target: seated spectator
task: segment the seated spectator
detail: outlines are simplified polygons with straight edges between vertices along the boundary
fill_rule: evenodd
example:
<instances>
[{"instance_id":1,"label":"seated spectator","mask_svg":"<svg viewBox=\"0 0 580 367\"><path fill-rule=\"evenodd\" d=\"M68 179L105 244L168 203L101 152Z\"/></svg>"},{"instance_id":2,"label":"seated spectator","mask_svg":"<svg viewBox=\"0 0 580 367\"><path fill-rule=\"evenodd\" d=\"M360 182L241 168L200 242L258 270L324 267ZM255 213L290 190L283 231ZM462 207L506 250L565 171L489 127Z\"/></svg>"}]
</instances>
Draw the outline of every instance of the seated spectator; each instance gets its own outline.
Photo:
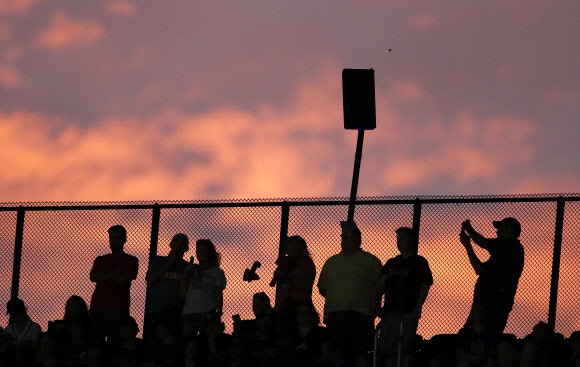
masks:
<instances>
[{"instance_id":1,"label":"seated spectator","mask_svg":"<svg viewBox=\"0 0 580 367\"><path fill-rule=\"evenodd\" d=\"M38 343L38 347L36 351L36 360L35 367L64 367L65 365L62 360L61 356L59 352L59 348L58 344L54 335L49 333L43 333L39 338Z\"/></svg>"},{"instance_id":2,"label":"seated spectator","mask_svg":"<svg viewBox=\"0 0 580 367\"><path fill-rule=\"evenodd\" d=\"M256 332L251 339L247 342L247 346L250 353L250 357L256 361L255 366L266 367L276 365L280 352L279 341L276 335L276 330L274 316L272 312L267 312L256 318Z\"/></svg>"},{"instance_id":3,"label":"seated spectator","mask_svg":"<svg viewBox=\"0 0 580 367\"><path fill-rule=\"evenodd\" d=\"M331 364L330 357L330 353L331 347L326 328L320 325L320 316L311 301L307 302L298 302L295 316L297 327L292 334L293 343L288 366L296 367L309 366L323 366Z\"/></svg>"},{"instance_id":4,"label":"seated spectator","mask_svg":"<svg viewBox=\"0 0 580 367\"><path fill-rule=\"evenodd\" d=\"M33 364L32 359L34 358L33 347L42 333L42 329L38 323L32 321L27 313L27 310L22 299L13 299L7 303L7 312L10 316L10 323L4 331L6 347L11 350L11 359L15 366L27 366Z\"/></svg>"},{"instance_id":5,"label":"seated spectator","mask_svg":"<svg viewBox=\"0 0 580 367\"><path fill-rule=\"evenodd\" d=\"M105 350L104 344L100 342L96 342L98 343L93 343L88 346L85 367L107 367L110 365Z\"/></svg>"},{"instance_id":6,"label":"seated spectator","mask_svg":"<svg viewBox=\"0 0 580 367\"><path fill-rule=\"evenodd\" d=\"M553 332L548 324L544 322L539 322L534 327L531 334L525 337L521 353L520 367L525 367L556 366L565 365L567 358L566 348L563 336Z\"/></svg>"},{"instance_id":7,"label":"seated spectator","mask_svg":"<svg viewBox=\"0 0 580 367\"><path fill-rule=\"evenodd\" d=\"M11 323L4 329L4 334L12 336L14 338L14 342L21 345L25 343L35 343L41 335L42 330L39 324L32 321L27 313L27 310L22 299L15 299L7 302L7 312L10 316Z\"/></svg>"},{"instance_id":8,"label":"seated spectator","mask_svg":"<svg viewBox=\"0 0 580 367\"><path fill-rule=\"evenodd\" d=\"M139 331L138 326L134 318L129 316L121 322L120 337L122 338L118 341L108 342L108 349L111 361L111 366L118 367L135 367L140 363L145 351L142 340L136 337Z\"/></svg>"},{"instance_id":9,"label":"seated spectator","mask_svg":"<svg viewBox=\"0 0 580 367\"><path fill-rule=\"evenodd\" d=\"M197 335L196 340L199 352L198 355L198 360L202 366L215 367L227 365L227 358L231 340L231 335L224 333L224 326L218 314L206 314L206 319L204 323L199 335Z\"/></svg>"},{"instance_id":10,"label":"seated spectator","mask_svg":"<svg viewBox=\"0 0 580 367\"><path fill-rule=\"evenodd\" d=\"M266 293L262 292L258 292L253 295L252 302L252 310L254 315L254 319L246 320L238 320L234 319L232 336L239 341L243 343L246 340L254 336L258 329L256 323L257 318L267 313L274 313L270 299Z\"/></svg>"},{"instance_id":11,"label":"seated spectator","mask_svg":"<svg viewBox=\"0 0 580 367\"><path fill-rule=\"evenodd\" d=\"M88 307L83 298L77 295L73 295L66 300L64 315L62 320L49 321L48 326L48 332L54 335L58 344L62 346L70 343L71 335L70 335L71 324L76 321L88 324L89 319L88 314Z\"/></svg>"},{"instance_id":12,"label":"seated spectator","mask_svg":"<svg viewBox=\"0 0 580 367\"><path fill-rule=\"evenodd\" d=\"M184 353L183 354L184 344L179 335L175 335L171 328L167 327L165 319L151 319L152 334L148 345L147 358L147 362L145 366L155 367L159 366L168 367L180 366L183 365Z\"/></svg>"},{"instance_id":13,"label":"seated spectator","mask_svg":"<svg viewBox=\"0 0 580 367\"><path fill-rule=\"evenodd\" d=\"M482 303L473 304L470 320L458 333L457 338L457 346L456 350L458 367L487 367L495 365L498 342L497 334L492 331L487 324L487 319L485 307Z\"/></svg>"},{"instance_id":14,"label":"seated spectator","mask_svg":"<svg viewBox=\"0 0 580 367\"><path fill-rule=\"evenodd\" d=\"M89 344L89 325L88 321L75 320L75 321L70 322L69 327L70 338L68 343L62 347L62 356L64 363L70 366L84 366L86 361Z\"/></svg>"},{"instance_id":15,"label":"seated spectator","mask_svg":"<svg viewBox=\"0 0 580 367\"><path fill-rule=\"evenodd\" d=\"M573 331L568 340L569 348L570 349L569 364L570 367L580 367L580 331Z\"/></svg>"},{"instance_id":16,"label":"seated spectator","mask_svg":"<svg viewBox=\"0 0 580 367\"><path fill-rule=\"evenodd\" d=\"M197 343L195 339L191 339L186 342L184 350L184 367L193 367L202 366L199 362L199 349Z\"/></svg>"}]
</instances>

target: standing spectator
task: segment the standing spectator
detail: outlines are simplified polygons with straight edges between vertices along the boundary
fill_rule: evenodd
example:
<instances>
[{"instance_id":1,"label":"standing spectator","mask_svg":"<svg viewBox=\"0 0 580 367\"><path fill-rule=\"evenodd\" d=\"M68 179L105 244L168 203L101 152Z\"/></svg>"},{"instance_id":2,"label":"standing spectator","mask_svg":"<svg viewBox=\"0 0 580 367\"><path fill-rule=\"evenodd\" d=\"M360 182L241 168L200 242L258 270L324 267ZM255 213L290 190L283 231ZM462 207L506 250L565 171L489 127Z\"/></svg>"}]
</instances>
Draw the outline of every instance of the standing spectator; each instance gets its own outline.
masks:
<instances>
[{"instance_id":1,"label":"standing spectator","mask_svg":"<svg viewBox=\"0 0 580 367\"><path fill-rule=\"evenodd\" d=\"M396 230L397 246L400 254L388 260L384 265L377 289L379 300L385 295L385 303L381 315L384 321L380 331L380 342L382 351L386 356L386 366L396 366L397 346L401 331L400 327L402 322L402 366L411 366L414 352L417 348L415 341L418 324L422 312L422 308L428 294L430 287L433 283L433 278L427 259L417 254L418 248L418 239L414 230L407 227L401 227Z\"/></svg>"},{"instance_id":2,"label":"standing spectator","mask_svg":"<svg viewBox=\"0 0 580 367\"><path fill-rule=\"evenodd\" d=\"M318 285L320 294L325 298L324 313L324 320L331 338L331 343L334 350L338 352L339 357L347 360L356 367L368 365L368 353L372 348L374 331L375 305L375 295L382 268L381 261L375 256L361 249L362 238L361 232L354 221L341 221L341 252L329 258L324 265L319 278Z\"/></svg>"},{"instance_id":3,"label":"standing spectator","mask_svg":"<svg viewBox=\"0 0 580 367\"><path fill-rule=\"evenodd\" d=\"M287 238L284 243L284 248L285 256L281 256L276 262L278 265L274 273L274 279L272 285L275 280L276 289L275 310L280 312L281 316L286 318L291 317L295 314L295 307L297 302L312 300L312 289L316 274L316 268L308 250L306 241L300 236L296 235Z\"/></svg>"},{"instance_id":4,"label":"standing spectator","mask_svg":"<svg viewBox=\"0 0 580 367\"><path fill-rule=\"evenodd\" d=\"M509 217L499 221L493 221L493 225L497 230L497 238L486 238L474 229L469 220L464 221L461 226L460 241L467 251L470 263L478 277L474 289L473 304L482 303L487 313L490 327L495 333L502 334L512 309L517 288L524 264L524 248L518 239L521 232L521 226L517 219ZM488 251L490 256L486 262L482 262L476 255L472 246L472 240L478 246Z\"/></svg>"},{"instance_id":5,"label":"standing spectator","mask_svg":"<svg viewBox=\"0 0 580 367\"><path fill-rule=\"evenodd\" d=\"M180 320L183 298L179 298L179 286L183 277L188 263L183 259L184 255L189 249L189 239L184 233L177 233L173 237L169 245L170 249L168 256L157 256L150 263L146 278L148 289L147 301L145 313L144 339L147 342L151 333L152 326L151 322L153 319L164 324L173 336L178 336L180 333Z\"/></svg>"},{"instance_id":6,"label":"standing spectator","mask_svg":"<svg viewBox=\"0 0 580 367\"><path fill-rule=\"evenodd\" d=\"M120 225L114 225L108 230L111 253L97 257L94 262L90 274L90 281L97 283L91 299L89 315L92 329L92 342L100 342L104 340L119 339L121 323L129 316L130 300L130 289L132 280L136 279L138 271L138 258L123 252L127 237L126 229Z\"/></svg>"},{"instance_id":7,"label":"standing spectator","mask_svg":"<svg viewBox=\"0 0 580 367\"><path fill-rule=\"evenodd\" d=\"M182 333L185 338L190 338L195 337L203 325L208 313L216 313L221 318L223 305L223 292L226 286L226 279L225 274L220 267L220 256L216 249L214 244L208 239L201 239L196 242L196 254L199 264L189 264L180 285L179 292L180 296L185 297L182 313Z\"/></svg>"}]
</instances>

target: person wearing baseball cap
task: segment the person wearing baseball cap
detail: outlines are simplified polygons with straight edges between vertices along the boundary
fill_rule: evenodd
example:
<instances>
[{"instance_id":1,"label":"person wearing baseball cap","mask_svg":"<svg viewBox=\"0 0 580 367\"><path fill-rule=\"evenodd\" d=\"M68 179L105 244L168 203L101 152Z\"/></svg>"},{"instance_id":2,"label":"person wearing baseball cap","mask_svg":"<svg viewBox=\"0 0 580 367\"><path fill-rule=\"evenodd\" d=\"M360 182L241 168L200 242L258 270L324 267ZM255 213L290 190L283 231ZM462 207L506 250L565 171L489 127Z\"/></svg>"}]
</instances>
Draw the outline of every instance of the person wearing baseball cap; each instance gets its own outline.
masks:
<instances>
[{"instance_id":1,"label":"person wearing baseball cap","mask_svg":"<svg viewBox=\"0 0 580 367\"><path fill-rule=\"evenodd\" d=\"M486 238L472 227L470 220L466 220L461 224L460 241L467 251L470 263L478 277L474 289L473 304L480 303L484 305L489 320L489 326L492 331L499 334L503 333L510 313L512 309L519 281L524 265L524 249L519 240L521 232L521 226L518 220L512 217L508 217L501 220L492 222L493 227L496 228L496 238ZM483 263L478 257L473 250L472 242L489 252L489 259ZM466 325L470 322L468 318Z\"/></svg>"},{"instance_id":2,"label":"person wearing baseball cap","mask_svg":"<svg viewBox=\"0 0 580 367\"><path fill-rule=\"evenodd\" d=\"M152 319L162 320L173 335L180 335L180 321L181 309L183 302L178 293L181 280L189 263L184 258L185 254L189 249L189 239L187 235L182 233L177 233L172 238L169 244L170 251L167 256L157 256L151 260L146 276L146 280L148 289L148 295L145 310L144 333L144 340L148 343L151 339L153 328Z\"/></svg>"}]
</instances>

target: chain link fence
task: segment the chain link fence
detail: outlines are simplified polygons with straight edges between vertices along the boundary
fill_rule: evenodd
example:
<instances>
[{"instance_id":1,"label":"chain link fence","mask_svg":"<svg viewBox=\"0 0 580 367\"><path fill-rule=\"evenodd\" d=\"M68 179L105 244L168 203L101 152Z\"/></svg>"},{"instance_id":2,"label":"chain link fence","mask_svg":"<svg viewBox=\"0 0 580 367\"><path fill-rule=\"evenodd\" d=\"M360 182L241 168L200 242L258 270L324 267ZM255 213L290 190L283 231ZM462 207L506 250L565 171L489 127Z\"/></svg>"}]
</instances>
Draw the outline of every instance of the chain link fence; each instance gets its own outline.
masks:
<instances>
[{"instance_id":1,"label":"chain link fence","mask_svg":"<svg viewBox=\"0 0 580 367\"><path fill-rule=\"evenodd\" d=\"M177 232L187 233L192 243L197 239L208 238L215 243L222 257L221 267L225 271L228 283L224 295L224 320L231 331L230 315L240 314L242 318L251 318L251 295L264 290L273 301L275 290L268 285L274 272L281 236L298 234L305 238L319 273L326 259L340 251L340 221L346 218L349 201L340 198L287 200L178 202L100 203L44 203L0 204L0 286L0 301L4 306L13 293L24 300L32 318L46 330L48 321L62 318L67 298L76 293L89 303L94 287L88 277L95 257L109 252L107 229L116 223L127 227L128 237L125 251L139 258L139 275L132 285L131 314L142 324L146 293L145 275L150 254L167 255L170 238ZM374 254L383 262L397 255L395 229L401 226L414 226L419 229L419 253L429 261L435 279L425 305L418 332L425 338L444 333L456 333L463 324L469 311L476 276L458 239L460 223L467 218L484 236L495 237L495 232L491 222L509 216L517 217L522 225L521 241L525 249L525 264L514 306L505 331L520 337L527 335L538 321L550 321L550 313L556 330L566 336L580 328L580 313L578 306L579 265L577 245L580 240L580 198L576 195L543 195L535 196L384 198L362 198L357 201L355 218L363 234L363 249ZM262 265L257 272L261 279L250 283L242 281L244 270L251 267L254 261L260 261ZM24 215L20 257L17 212L19 208ZM324 301L314 287L313 301L321 312ZM561 234L561 261L559 255L558 234ZM478 251L479 258L486 259L486 251ZM558 232L558 217L562 223L562 233ZM8 320L5 315L0 324L5 326ZM185 258L194 254L193 245Z\"/></svg>"}]
</instances>

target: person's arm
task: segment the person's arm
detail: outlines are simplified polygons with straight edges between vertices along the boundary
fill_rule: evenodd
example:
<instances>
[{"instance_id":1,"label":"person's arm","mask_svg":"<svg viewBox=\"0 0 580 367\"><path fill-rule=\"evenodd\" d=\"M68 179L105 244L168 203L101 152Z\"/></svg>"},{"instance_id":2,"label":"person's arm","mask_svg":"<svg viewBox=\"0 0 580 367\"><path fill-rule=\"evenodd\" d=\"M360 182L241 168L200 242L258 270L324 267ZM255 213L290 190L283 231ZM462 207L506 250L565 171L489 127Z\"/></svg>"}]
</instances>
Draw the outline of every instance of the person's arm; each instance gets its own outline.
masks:
<instances>
[{"instance_id":1,"label":"person's arm","mask_svg":"<svg viewBox=\"0 0 580 367\"><path fill-rule=\"evenodd\" d=\"M416 304L411 312L414 315L418 318L420 318L421 317L422 309L424 303L427 297L431 284L430 284L426 282L422 282L420 288L417 302Z\"/></svg>"},{"instance_id":2,"label":"person's arm","mask_svg":"<svg viewBox=\"0 0 580 367\"><path fill-rule=\"evenodd\" d=\"M322 269L321 273L318 280L317 286L319 293L322 297L326 297L325 275L325 274L325 264Z\"/></svg>"},{"instance_id":3,"label":"person's arm","mask_svg":"<svg viewBox=\"0 0 580 367\"><path fill-rule=\"evenodd\" d=\"M483 270L483 263L479 259L475 253L471 244L471 238L466 232L462 230L460 234L460 242L465 248L467 252L469 260L476 274L480 275Z\"/></svg>"},{"instance_id":4,"label":"person's arm","mask_svg":"<svg viewBox=\"0 0 580 367\"><path fill-rule=\"evenodd\" d=\"M217 288L215 291L215 295L216 311L220 317L223 313L223 293L224 289L220 288Z\"/></svg>"},{"instance_id":5,"label":"person's arm","mask_svg":"<svg viewBox=\"0 0 580 367\"><path fill-rule=\"evenodd\" d=\"M482 248L487 250L488 249L489 239L485 237L475 230L472 226L469 220L467 220L462 223L462 229L466 232L476 245L477 245Z\"/></svg>"},{"instance_id":6,"label":"person's arm","mask_svg":"<svg viewBox=\"0 0 580 367\"><path fill-rule=\"evenodd\" d=\"M178 291L178 297L181 298L185 298L189 284L190 281L193 274L194 268L194 264L191 263L186 267L184 275L181 279Z\"/></svg>"},{"instance_id":7,"label":"person's arm","mask_svg":"<svg viewBox=\"0 0 580 367\"><path fill-rule=\"evenodd\" d=\"M379 280L376 287L375 294L375 301L380 305L382 301L383 296L386 290L386 284L388 276L387 274L383 274L379 279Z\"/></svg>"}]
</instances>

